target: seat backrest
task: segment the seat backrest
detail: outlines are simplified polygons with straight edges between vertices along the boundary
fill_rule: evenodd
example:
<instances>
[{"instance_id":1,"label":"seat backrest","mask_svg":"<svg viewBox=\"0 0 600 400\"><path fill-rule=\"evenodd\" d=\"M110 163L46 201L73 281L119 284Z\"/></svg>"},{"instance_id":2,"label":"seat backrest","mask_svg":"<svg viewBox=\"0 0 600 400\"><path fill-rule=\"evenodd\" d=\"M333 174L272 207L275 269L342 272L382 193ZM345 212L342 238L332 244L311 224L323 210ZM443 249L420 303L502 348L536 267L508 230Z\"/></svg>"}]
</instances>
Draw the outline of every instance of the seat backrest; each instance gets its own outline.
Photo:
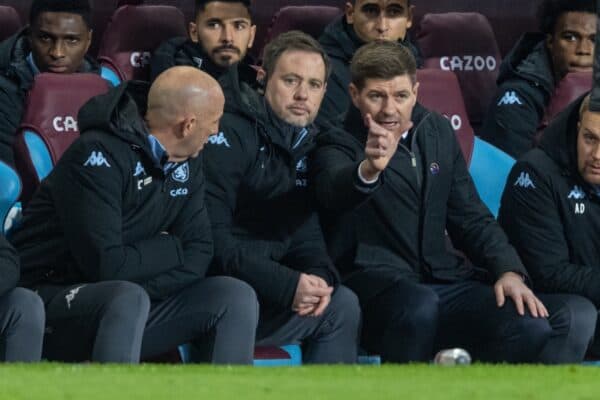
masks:
<instances>
[{"instance_id":1,"label":"seat backrest","mask_svg":"<svg viewBox=\"0 0 600 400\"><path fill-rule=\"evenodd\" d=\"M502 194L509 174L515 162L513 158L491 144L477 137L476 136L473 149L473 154L469 168L470 173L476 188L481 199L486 205L492 214L497 217L500 205Z\"/></svg>"},{"instance_id":2,"label":"seat backrest","mask_svg":"<svg viewBox=\"0 0 600 400\"><path fill-rule=\"evenodd\" d=\"M276 13L282 8L289 6L314 6L318 4L320 6L329 6L336 7L343 10L348 0L267 0L253 0L253 22L257 25L256 35L253 47L250 49L249 53L253 58L257 60L261 57L263 49L267 42L267 36L269 28Z\"/></svg>"},{"instance_id":3,"label":"seat backrest","mask_svg":"<svg viewBox=\"0 0 600 400\"><path fill-rule=\"evenodd\" d=\"M11 215L13 210L19 209L15 207L15 206L20 195L22 187L20 178L13 168L1 161L0 162L0 233L7 234L10 230L14 222L14 215Z\"/></svg>"},{"instance_id":4,"label":"seat backrest","mask_svg":"<svg viewBox=\"0 0 600 400\"><path fill-rule=\"evenodd\" d=\"M439 113L448 118L452 126L455 131L465 159L468 165L470 163L473 146L474 133L468 118L459 84L456 75L451 71L445 71L437 69L422 69L417 71L417 79L419 83L418 100L422 105L431 110Z\"/></svg>"},{"instance_id":5,"label":"seat backrest","mask_svg":"<svg viewBox=\"0 0 600 400\"><path fill-rule=\"evenodd\" d=\"M23 183L23 189L21 200L26 203L42 180L47 176L64 152L79 135L77 116L82 105L92 97L106 92L109 87L109 83L98 75L85 73L69 74L61 74L43 73L37 75L27 97L23 118L15 142L15 162Z\"/></svg>"},{"instance_id":6,"label":"seat backrest","mask_svg":"<svg viewBox=\"0 0 600 400\"><path fill-rule=\"evenodd\" d=\"M301 30L306 33L317 39L322 33L325 27L343 12L338 7L315 5L313 6L289 6L281 8L273 17L265 42L265 44L269 42L280 34L292 30Z\"/></svg>"},{"instance_id":7,"label":"seat backrest","mask_svg":"<svg viewBox=\"0 0 600 400\"><path fill-rule=\"evenodd\" d=\"M472 0L411 0L415 7L411 31L416 35L420 27L420 23L424 15L431 13L458 12L479 12L487 17L494 31L501 54L505 56L514 45L522 34L529 31L536 31L538 25L536 13L538 6L544 0L496 0L492 1Z\"/></svg>"},{"instance_id":8,"label":"seat backrest","mask_svg":"<svg viewBox=\"0 0 600 400\"><path fill-rule=\"evenodd\" d=\"M0 41L2 41L9 37L18 31L21 26L20 18L17 12L13 7L7 6L0 6Z\"/></svg>"},{"instance_id":9,"label":"seat backrest","mask_svg":"<svg viewBox=\"0 0 600 400\"><path fill-rule=\"evenodd\" d=\"M563 110L571 103L584 94L591 90L593 82L592 71L588 72L576 72L567 74L559 83L556 87L552 97L545 111L545 114L540 129L545 128L553 118Z\"/></svg>"},{"instance_id":10,"label":"seat backrest","mask_svg":"<svg viewBox=\"0 0 600 400\"><path fill-rule=\"evenodd\" d=\"M113 83L119 83L126 80L149 80L150 74L150 61L152 52L164 41L173 37L187 35L185 19L181 11L175 7L162 5L125 5L117 9L113 15L109 24L105 30L100 49L98 58L104 68L109 69L114 73Z\"/></svg>"},{"instance_id":11,"label":"seat backrest","mask_svg":"<svg viewBox=\"0 0 600 400\"><path fill-rule=\"evenodd\" d=\"M481 125L488 105L496 91L496 82L501 58L493 31L486 17L478 13L454 13L428 14L423 17L417 38L418 44L423 54L425 67L454 71L457 75L471 124L477 126Z\"/></svg>"}]
</instances>

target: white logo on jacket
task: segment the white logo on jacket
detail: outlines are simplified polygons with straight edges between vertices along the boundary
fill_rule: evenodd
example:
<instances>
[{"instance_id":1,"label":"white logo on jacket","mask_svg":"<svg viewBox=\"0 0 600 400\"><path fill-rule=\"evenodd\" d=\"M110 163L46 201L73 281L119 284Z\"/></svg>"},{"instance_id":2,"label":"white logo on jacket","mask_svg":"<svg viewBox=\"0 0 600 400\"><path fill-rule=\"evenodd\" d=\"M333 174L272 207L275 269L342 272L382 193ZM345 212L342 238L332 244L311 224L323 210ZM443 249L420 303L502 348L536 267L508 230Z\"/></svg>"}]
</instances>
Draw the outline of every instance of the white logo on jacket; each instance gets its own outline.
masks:
<instances>
[{"instance_id":1,"label":"white logo on jacket","mask_svg":"<svg viewBox=\"0 0 600 400\"><path fill-rule=\"evenodd\" d=\"M67 302L67 307L69 310L71 306L71 302L75 299L75 296L79 293L80 289L86 286L87 285L83 285L78 287L77 287L70 290L69 293L65 296L66 304Z\"/></svg>"},{"instance_id":2,"label":"white logo on jacket","mask_svg":"<svg viewBox=\"0 0 600 400\"><path fill-rule=\"evenodd\" d=\"M529 174L525 172L521 172L521 173L517 179L514 184L514 186L519 186L525 188L530 188L534 189L536 188L533 182L530 178Z\"/></svg>"},{"instance_id":3,"label":"white logo on jacket","mask_svg":"<svg viewBox=\"0 0 600 400\"><path fill-rule=\"evenodd\" d=\"M183 183L187 182L189 178L189 165L187 161L186 161L175 169L172 173L172 178L176 181Z\"/></svg>"},{"instance_id":4,"label":"white logo on jacket","mask_svg":"<svg viewBox=\"0 0 600 400\"><path fill-rule=\"evenodd\" d=\"M208 140L209 143L215 145L223 145L228 148L230 148L231 147L226 138L223 132L219 132L218 134L210 136Z\"/></svg>"},{"instance_id":5,"label":"white logo on jacket","mask_svg":"<svg viewBox=\"0 0 600 400\"><path fill-rule=\"evenodd\" d=\"M576 185L575 185L568 195L568 199L580 200L586 198L585 193L582 189L582 188Z\"/></svg>"},{"instance_id":6,"label":"white logo on jacket","mask_svg":"<svg viewBox=\"0 0 600 400\"><path fill-rule=\"evenodd\" d=\"M498 103L497 105L499 106L504 105L512 105L516 104L521 105L523 104L517 95L515 91L507 91Z\"/></svg>"},{"instance_id":7,"label":"white logo on jacket","mask_svg":"<svg viewBox=\"0 0 600 400\"><path fill-rule=\"evenodd\" d=\"M136 165L134 175L132 176L136 177L147 174L146 173L145 170L140 161L138 161Z\"/></svg>"},{"instance_id":8,"label":"white logo on jacket","mask_svg":"<svg viewBox=\"0 0 600 400\"><path fill-rule=\"evenodd\" d=\"M111 166L108 162L101 151L92 151L91 155L89 157L85 162L83 165L87 167L87 166L98 167L102 166L109 167L110 169Z\"/></svg>"}]
</instances>

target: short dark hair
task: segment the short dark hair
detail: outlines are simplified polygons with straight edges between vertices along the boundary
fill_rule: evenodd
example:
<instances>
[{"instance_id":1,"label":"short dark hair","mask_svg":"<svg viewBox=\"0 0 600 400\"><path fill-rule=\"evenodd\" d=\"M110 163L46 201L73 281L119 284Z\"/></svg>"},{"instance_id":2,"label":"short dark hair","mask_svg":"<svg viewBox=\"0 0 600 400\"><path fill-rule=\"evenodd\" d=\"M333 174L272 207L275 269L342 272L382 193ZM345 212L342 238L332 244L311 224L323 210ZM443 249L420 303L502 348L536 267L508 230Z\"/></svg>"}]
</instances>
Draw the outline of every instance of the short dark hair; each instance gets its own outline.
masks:
<instances>
[{"instance_id":1,"label":"short dark hair","mask_svg":"<svg viewBox=\"0 0 600 400\"><path fill-rule=\"evenodd\" d=\"M88 27L91 29L91 8L88 0L34 0L31 5L29 16L29 24L33 25L41 13L50 12L61 12L77 14L81 16Z\"/></svg>"},{"instance_id":2,"label":"short dark hair","mask_svg":"<svg viewBox=\"0 0 600 400\"><path fill-rule=\"evenodd\" d=\"M398 42L386 41L374 41L361 46L355 53L350 64L351 81L359 90L363 89L367 79L378 79L389 80L402 75L408 75L414 84L416 81L416 71L417 67L415 59L410 50L406 47Z\"/></svg>"},{"instance_id":3,"label":"short dark hair","mask_svg":"<svg viewBox=\"0 0 600 400\"><path fill-rule=\"evenodd\" d=\"M251 11L252 1L250 0L196 0L195 5L195 17L197 17L199 12L204 11L204 10L207 4L213 2L217 1L231 3L242 3L247 9L250 15L252 16L252 9Z\"/></svg>"},{"instance_id":4,"label":"short dark hair","mask_svg":"<svg viewBox=\"0 0 600 400\"><path fill-rule=\"evenodd\" d=\"M317 53L321 56L325 65L325 80L327 80L331 70L331 66L329 58L317 40L302 31L292 30L279 35L265 46L263 53L263 59L262 68L266 73L267 79L271 76L281 55L286 51L304 51Z\"/></svg>"},{"instance_id":5,"label":"short dark hair","mask_svg":"<svg viewBox=\"0 0 600 400\"><path fill-rule=\"evenodd\" d=\"M407 0L407 6L410 6L411 4L411 0ZM352 1L353 6L356 2L356 0L352 0Z\"/></svg>"},{"instance_id":6,"label":"short dark hair","mask_svg":"<svg viewBox=\"0 0 600 400\"><path fill-rule=\"evenodd\" d=\"M558 18L563 14L569 12L582 12L596 14L596 0L545 0L540 5L538 11L538 15L540 31L546 34L553 34L555 29Z\"/></svg>"}]
</instances>

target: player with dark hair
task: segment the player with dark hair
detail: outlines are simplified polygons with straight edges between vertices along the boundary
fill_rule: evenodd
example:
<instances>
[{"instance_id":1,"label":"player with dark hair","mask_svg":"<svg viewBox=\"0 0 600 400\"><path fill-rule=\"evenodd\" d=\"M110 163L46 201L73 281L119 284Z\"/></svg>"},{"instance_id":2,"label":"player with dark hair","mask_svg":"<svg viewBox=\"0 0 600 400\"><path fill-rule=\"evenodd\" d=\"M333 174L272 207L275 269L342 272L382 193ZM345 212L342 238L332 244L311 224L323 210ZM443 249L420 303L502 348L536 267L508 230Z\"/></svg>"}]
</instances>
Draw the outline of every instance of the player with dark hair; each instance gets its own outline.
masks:
<instances>
[{"instance_id":1,"label":"player with dark hair","mask_svg":"<svg viewBox=\"0 0 600 400\"><path fill-rule=\"evenodd\" d=\"M250 66L247 57L248 50L252 47L257 27L253 24L249 0L197 0L195 19L189 23L189 38L180 37L167 40L154 52L151 64L151 71L152 79L166 69L178 65L192 66L207 72L217 80L227 73L233 73L242 84L242 90L249 90L257 85L256 70ZM229 95L229 88L223 88L227 99Z\"/></svg>"},{"instance_id":2,"label":"player with dark hair","mask_svg":"<svg viewBox=\"0 0 600 400\"><path fill-rule=\"evenodd\" d=\"M90 25L90 6L88 0L34 0L31 6L28 26L0 44L0 161L14 167L13 143L23 112L25 97L33 82L35 75L41 72L62 73L88 72L100 74L100 66L87 54L92 38L92 29Z\"/></svg>"},{"instance_id":3,"label":"player with dark hair","mask_svg":"<svg viewBox=\"0 0 600 400\"><path fill-rule=\"evenodd\" d=\"M540 33L526 33L509 53L501 65L498 80L498 89L489 109L481 131L482 137L510 155L517 158L534 146L534 140L547 106L558 82L569 72L592 71L597 20L596 9L596 0L545 0L540 6L539 13Z\"/></svg>"},{"instance_id":4,"label":"player with dark hair","mask_svg":"<svg viewBox=\"0 0 600 400\"><path fill-rule=\"evenodd\" d=\"M414 8L410 0L353 0L346 3L344 15L327 26L319 40L332 62L333 68L332 73L328 81L328 89L319 113L317 121L320 125L327 125L327 121L341 122L349 108L351 103L348 93L348 87L350 83L350 62L357 49L366 43L374 41L383 40L398 42L408 47L420 64L420 53L416 46L409 40L408 31L411 28Z\"/></svg>"}]
</instances>

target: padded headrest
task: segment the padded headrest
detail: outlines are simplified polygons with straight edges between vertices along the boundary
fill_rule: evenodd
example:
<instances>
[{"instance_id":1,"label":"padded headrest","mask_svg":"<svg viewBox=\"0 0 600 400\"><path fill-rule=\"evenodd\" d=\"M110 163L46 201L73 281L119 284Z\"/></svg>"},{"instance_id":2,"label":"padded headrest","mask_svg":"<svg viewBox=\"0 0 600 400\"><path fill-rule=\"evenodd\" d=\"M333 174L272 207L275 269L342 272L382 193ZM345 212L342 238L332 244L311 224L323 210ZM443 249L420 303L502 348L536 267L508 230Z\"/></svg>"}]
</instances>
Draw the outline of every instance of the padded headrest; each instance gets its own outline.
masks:
<instances>
[{"instance_id":1,"label":"padded headrest","mask_svg":"<svg viewBox=\"0 0 600 400\"><path fill-rule=\"evenodd\" d=\"M18 14L16 10L12 7L8 6L0 6L0 41L1 41L9 37L15 33L20 29L21 25L20 19Z\"/></svg>"},{"instance_id":2,"label":"padded headrest","mask_svg":"<svg viewBox=\"0 0 600 400\"><path fill-rule=\"evenodd\" d=\"M133 79L149 80L149 64L152 52L164 41L171 38L181 36L188 36L184 16L180 10L173 6L155 5L126 5L117 9L113 15L104 33L99 53L99 59L103 64L107 65L117 73L122 81Z\"/></svg>"},{"instance_id":3,"label":"padded headrest","mask_svg":"<svg viewBox=\"0 0 600 400\"><path fill-rule=\"evenodd\" d=\"M567 74L558 84L546 110L546 116L545 118L548 122L563 110L572 102L587 92L591 90L593 82L592 71L588 72L576 72Z\"/></svg>"},{"instance_id":4,"label":"padded headrest","mask_svg":"<svg viewBox=\"0 0 600 400\"><path fill-rule=\"evenodd\" d=\"M57 161L69 145L79 136L79 132L76 120L80 107L92 97L106 92L110 85L97 74L80 73L68 74L41 73L36 76L33 84L27 96L25 110L21 124L21 130L31 130L37 132L43 139L50 151L53 163Z\"/></svg>"},{"instance_id":5,"label":"padded headrest","mask_svg":"<svg viewBox=\"0 0 600 400\"><path fill-rule=\"evenodd\" d=\"M501 59L494 33L486 17L478 13L445 13L441 14L427 14L423 17L417 40L423 54L425 67L454 71L458 78L464 98L467 111L471 120L480 123L483 119L484 115L496 89L496 80Z\"/></svg>"},{"instance_id":6,"label":"padded headrest","mask_svg":"<svg viewBox=\"0 0 600 400\"><path fill-rule=\"evenodd\" d=\"M455 132L465 159L468 165L472 155L474 136L473 130L468 118L461 91L456 75L452 72L435 69L422 69L417 71L417 79L419 83L418 100L423 106L444 116L449 120Z\"/></svg>"},{"instance_id":7,"label":"padded headrest","mask_svg":"<svg viewBox=\"0 0 600 400\"><path fill-rule=\"evenodd\" d=\"M281 8L273 17L269 31L265 43L267 43L282 33L293 30L301 30L317 39L322 33L325 27L330 23L338 16L342 14L342 10L337 7L313 5L305 6L289 6Z\"/></svg>"}]
</instances>

